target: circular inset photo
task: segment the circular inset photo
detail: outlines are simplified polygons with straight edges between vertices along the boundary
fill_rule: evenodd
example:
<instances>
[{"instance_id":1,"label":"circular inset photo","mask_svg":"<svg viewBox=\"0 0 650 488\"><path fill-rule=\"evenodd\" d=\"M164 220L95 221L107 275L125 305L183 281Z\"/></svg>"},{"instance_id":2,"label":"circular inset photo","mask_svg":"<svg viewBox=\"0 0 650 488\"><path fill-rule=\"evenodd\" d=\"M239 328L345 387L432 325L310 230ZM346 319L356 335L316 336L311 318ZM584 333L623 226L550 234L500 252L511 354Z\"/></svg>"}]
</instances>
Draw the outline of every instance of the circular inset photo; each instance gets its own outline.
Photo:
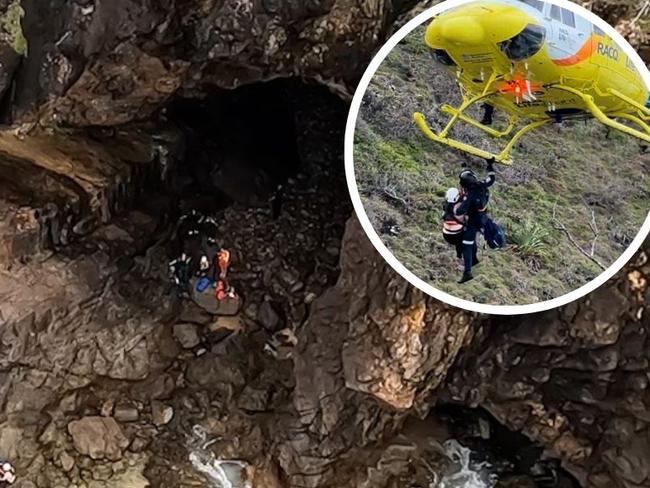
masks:
<instances>
[{"instance_id":1,"label":"circular inset photo","mask_svg":"<svg viewBox=\"0 0 650 488\"><path fill-rule=\"evenodd\" d=\"M650 73L632 47L611 26L586 9L567 1L514 0L464 1L449 0L419 15L393 36L371 63L354 97L346 134L346 169L353 202L364 229L386 260L405 278L434 297L463 308L488 313L511 314L545 310L579 298L607 280L627 262L648 233L650 145Z\"/></svg>"}]
</instances>

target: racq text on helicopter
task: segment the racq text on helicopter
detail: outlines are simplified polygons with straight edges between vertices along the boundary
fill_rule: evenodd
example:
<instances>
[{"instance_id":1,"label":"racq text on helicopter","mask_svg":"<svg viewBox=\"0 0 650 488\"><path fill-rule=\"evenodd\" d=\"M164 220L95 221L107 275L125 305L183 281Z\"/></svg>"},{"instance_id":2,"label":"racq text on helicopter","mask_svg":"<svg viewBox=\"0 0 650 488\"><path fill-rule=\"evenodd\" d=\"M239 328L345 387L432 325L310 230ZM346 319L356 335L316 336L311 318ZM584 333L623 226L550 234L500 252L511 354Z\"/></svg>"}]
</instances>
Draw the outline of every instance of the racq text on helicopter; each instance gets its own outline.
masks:
<instances>
[{"instance_id":1,"label":"racq text on helicopter","mask_svg":"<svg viewBox=\"0 0 650 488\"><path fill-rule=\"evenodd\" d=\"M438 134L430 128L421 113L414 113L414 120L425 135L432 140L473 155L511 165L511 150L519 139L529 131L551 122L572 118L594 118L607 126L650 143L650 109L648 89L640 74L623 49L597 26L572 11L551 3L538 0L492 0L468 3L435 16L425 32L425 41L435 59L457 78L463 99L460 107L442 106L441 110L452 117ZM449 131L459 120L470 124L497 138L511 138L501 152L496 154L449 137ZM509 117L508 124L502 131L492 128L467 115L466 110L476 103L486 103L507 113Z\"/></svg>"}]
</instances>

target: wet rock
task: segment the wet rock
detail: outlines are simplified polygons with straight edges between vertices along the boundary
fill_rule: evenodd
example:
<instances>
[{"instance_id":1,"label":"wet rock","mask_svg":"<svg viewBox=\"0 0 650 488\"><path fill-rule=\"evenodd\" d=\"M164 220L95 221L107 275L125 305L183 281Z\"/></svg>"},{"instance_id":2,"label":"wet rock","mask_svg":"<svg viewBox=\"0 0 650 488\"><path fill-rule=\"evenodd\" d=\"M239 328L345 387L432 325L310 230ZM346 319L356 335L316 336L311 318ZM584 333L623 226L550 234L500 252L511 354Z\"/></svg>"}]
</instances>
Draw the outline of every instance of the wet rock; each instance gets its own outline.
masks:
<instances>
[{"instance_id":1,"label":"wet rock","mask_svg":"<svg viewBox=\"0 0 650 488\"><path fill-rule=\"evenodd\" d=\"M172 419L174 415L174 408L162 402L155 400L151 402L152 418L154 425L159 426L163 426L168 424Z\"/></svg>"},{"instance_id":2,"label":"wet rock","mask_svg":"<svg viewBox=\"0 0 650 488\"><path fill-rule=\"evenodd\" d=\"M200 339L197 328L194 324L188 323L181 323L173 325L173 332L174 336L181 346L186 349L190 349L196 346L200 343Z\"/></svg>"},{"instance_id":3,"label":"wet rock","mask_svg":"<svg viewBox=\"0 0 650 488\"><path fill-rule=\"evenodd\" d=\"M188 365L186 376L188 383L205 388L216 386L220 384L230 384L240 386L244 385L246 381L243 374L238 365L225 355L217 354L210 352L202 355Z\"/></svg>"},{"instance_id":4,"label":"wet rock","mask_svg":"<svg viewBox=\"0 0 650 488\"><path fill-rule=\"evenodd\" d=\"M148 448L151 443L151 439L144 437L136 436L129 447L129 451L136 453L140 453L144 451Z\"/></svg>"},{"instance_id":5,"label":"wet rock","mask_svg":"<svg viewBox=\"0 0 650 488\"><path fill-rule=\"evenodd\" d=\"M176 386L174 378L168 373L159 374L153 375L145 381L138 383L131 388L130 393L132 397L138 400L143 401L166 399L170 397Z\"/></svg>"},{"instance_id":6,"label":"wet rock","mask_svg":"<svg viewBox=\"0 0 650 488\"><path fill-rule=\"evenodd\" d=\"M294 348L298 344L298 340L294 332L290 329L283 329L273 334L273 335L264 346L264 351L270 354L275 358L280 360L289 359L292 357Z\"/></svg>"},{"instance_id":7,"label":"wet rock","mask_svg":"<svg viewBox=\"0 0 650 488\"><path fill-rule=\"evenodd\" d=\"M242 409L251 412L263 412L268 409L269 399L269 391L265 389L260 389L253 386L249 385L243 391L238 400L238 406Z\"/></svg>"},{"instance_id":8,"label":"wet rock","mask_svg":"<svg viewBox=\"0 0 650 488\"><path fill-rule=\"evenodd\" d=\"M245 326L244 322L240 316L236 315L237 316L221 316L216 318L214 322L209 325L209 329L211 332L228 331L237 332L241 332L245 330Z\"/></svg>"},{"instance_id":9,"label":"wet rock","mask_svg":"<svg viewBox=\"0 0 650 488\"><path fill-rule=\"evenodd\" d=\"M648 439L634 438L630 444L620 449L612 449L605 452L603 456L609 463L613 464L615 470L620 477L637 485L641 485L650 479L650 461L648 454L650 447L650 442Z\"/></svg>"},{"instance_id":10,"label":"wet rock","mask_svg":"<svg viewBox=\"0 0 650 488\"><path fill-rule=\"evenodd\" d=\"M244 308L244 313L246 317L252 320L257 320L258 306L256 303L250 303Z\"/></svg>"},{"instance_id":11,"label":"wet rock","mask_svg":"<svg viewBox=\"0 0 650 488\"><path fill-rule=\"evenodd\" d=\"M0 98L3 97L10 85L15 71L19 64L21 55L17 53L14 47L3 38L0 42L0 64L3 68L0 72Z\"/></svg>"},{"instance_id":12,"label":"wet rock","mask_svg":"<svg viewBox=\"0 0 650 488\"><path fill-rule=\"evenodd\" d=\"M75 462L73 457L66 451L62 451L59 457L59 460L61 464L62 469L66 472L68 472L72 470L75 465Z\"/></svg>"},{"instance_id":13,"label":"wet rock","mask_svg":"<svg viewBox=\"0 0 650 488\"><path fill-rule=\"evenodd\" d=\"M181 312L178 318L183 322L188 322L197 324L202 325L209 324L213 319L211 315L203 309L191 301L184 301L182 307Z\"/></svg>"},{"instance_id":14,"label":"wet rock","mask_svg":"<svg viewBox=\"0 0 650 488\"><path fill-rule=\"evenodd\" d=\"M133 406L127 405L118 405L115 409L113 415L115 419L119 422L136 422L139 418L139 413L137 408Z\"/></svg>"},{"instance_id":15,"label":"wet rock","mask_svg":"<svg viewBox=\"0 0 650 488\"><path fill-rule=\"evenodd\" d=\"M114 405L115 407L115 400L113 399L108 399L102 404L100 412L100 415L105 417L109 417L113 415Z\"/></svg>"},{"instance_id":16,"label":"wet rock","mask_svg":"<svg viewBox=\"0 0 650 488\"><path fill-rule=\"evenodd\" d=\"M270 331L275 331L279 327L281 319L280 316L270 301L264 301L260 306L257 312L257 321L266 329Z\"/></svg>"},{"instance_id":17,"label":"wet rock","mask_svg":"<svg viewBox=\"0 0 650 488\"><path fill-rule=\"evenodd\" d=\"M123 452L129 445L129 440L125 437L119 424L112 417L85 417L79 420L73 421L68 424L68 431L72 437L73 443L76 450L81 454L89 456L93 459L100 459L104 458L115 461L121 459Z\"/></svg>"}]
</instances>

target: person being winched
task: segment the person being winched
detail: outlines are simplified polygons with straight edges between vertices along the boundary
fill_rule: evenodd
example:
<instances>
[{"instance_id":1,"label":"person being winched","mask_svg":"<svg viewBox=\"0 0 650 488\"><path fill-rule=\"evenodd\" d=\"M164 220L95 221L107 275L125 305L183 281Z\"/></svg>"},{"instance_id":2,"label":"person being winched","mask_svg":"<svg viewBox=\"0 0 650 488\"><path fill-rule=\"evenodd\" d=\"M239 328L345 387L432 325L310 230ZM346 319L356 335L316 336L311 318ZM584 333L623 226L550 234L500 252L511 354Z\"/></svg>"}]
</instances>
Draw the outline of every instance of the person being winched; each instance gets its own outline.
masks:
<instances>
[{"instance_id":1,"label":"person being winched","mask_svg":"<svg viewBox=\"0 0 650 488\"><path fill-rule=\"evenodd\" d=\"M443 216L442 214L443 224L442 231L444 240L449 244L455 247L457 259L463 260L463 246L462 242L463 238L463 234L467 217L465 215L459 216L455 215L455 211L461 204L461 195L457 188L452 187L448 189L445 196L445 200L443 204Z\"/></svg>"},{"instance_id":2,"label":"person being winched","mask_svg":"<svg viewBox=\"0 0 650 488\"><path fill-rule=\"evenodd\" d=\"M482 232L488 219L486 213L489 197L489 187L493 185L495 181L494 160L487 160L487 177L481 182L470 169L464 169L459 176L460 186L462 190L461 196L462 202L455 209L455 216L466 216L466 222L462 237L462 252L464 268L462 276L458 282L463 283L473 279L472 266L478 264L477 253L477 233Z\"/></svg>"}]
</instances>

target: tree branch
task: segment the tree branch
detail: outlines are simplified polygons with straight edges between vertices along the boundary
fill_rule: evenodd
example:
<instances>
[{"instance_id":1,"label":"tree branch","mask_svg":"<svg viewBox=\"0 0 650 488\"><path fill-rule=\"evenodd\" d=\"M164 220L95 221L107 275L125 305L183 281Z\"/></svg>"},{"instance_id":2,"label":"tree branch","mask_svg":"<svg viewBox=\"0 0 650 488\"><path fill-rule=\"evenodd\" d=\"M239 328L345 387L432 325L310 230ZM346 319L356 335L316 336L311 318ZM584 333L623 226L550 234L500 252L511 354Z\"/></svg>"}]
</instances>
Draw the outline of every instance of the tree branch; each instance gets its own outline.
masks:
<instances>
[{"instance_id":1,"label":"tree branch","mask_svg":"<svg viewBox=\"0 0 650 488\"><path fill-rule=\"evenodd\" d=\"M595 216L595 212L591 209L591 221L589 226L595 236L591 243L591 248L590 252L584 249L574 238L566 227L564 223L557 219L556 214L556 210L557 202L553 208L553 215L554 228L563 232L574 247L575 247L586 257L599 266L603 271L607 267L595 257L595 250L596 242L599 236L599 232L596 223Z\"/></svg>"},{"instance_id":2,"label":"tree branch","mask_svg":"<svg viewBox=\"0 0 650 488\"><path fill-rule=\"evenodd\" d=\"M396 194L394 190L389 188L382 188L382 191L385 196L401 204L406 208L408 208L408 203L405 199L398 196Z\"/></svg>"},{"instance_id":3,"label":"tree branch","mask_svg":"<svg viewBox=\"0 0 650 488\"><path fill-rule=\"evenodd\" d=\"M650 0L646 0L638 12L636 16L631 22L631 24L635 25L637 21L639 21L642 16L644 16L647 10L650 6Z\"/></svg>"}]
</instances>

